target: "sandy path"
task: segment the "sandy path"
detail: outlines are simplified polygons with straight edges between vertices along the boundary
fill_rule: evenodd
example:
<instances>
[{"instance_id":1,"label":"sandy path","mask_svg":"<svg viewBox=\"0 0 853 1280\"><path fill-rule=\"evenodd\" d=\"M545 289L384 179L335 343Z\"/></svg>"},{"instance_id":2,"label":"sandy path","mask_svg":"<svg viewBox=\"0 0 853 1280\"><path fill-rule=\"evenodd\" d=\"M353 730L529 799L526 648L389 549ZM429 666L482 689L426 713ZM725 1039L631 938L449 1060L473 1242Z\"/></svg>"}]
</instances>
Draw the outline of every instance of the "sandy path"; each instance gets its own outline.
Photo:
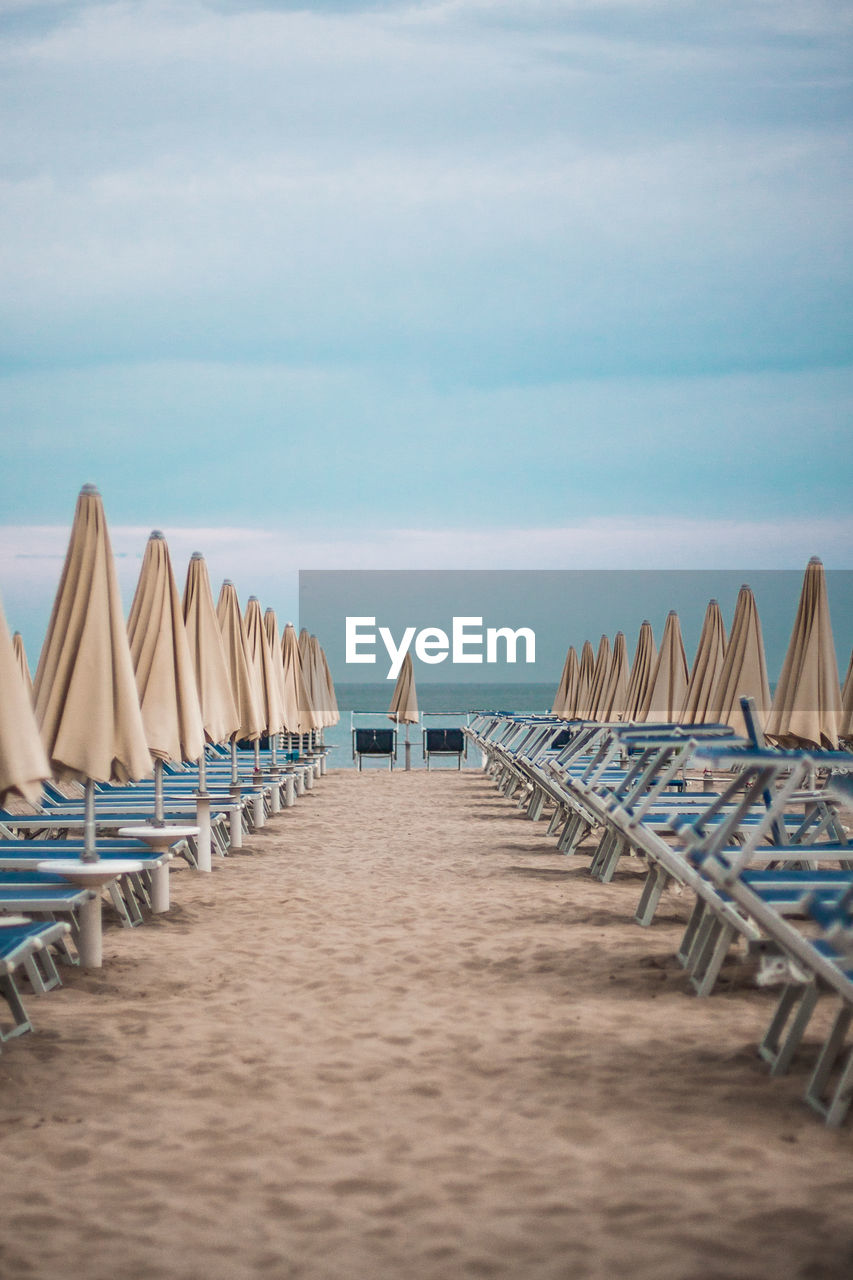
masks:
<instances>
[{"instance_id":1,"label":"sandy path","mask_svg":"<svg viewBox=\"0 0 853 1280\"><path fill-rule=\"evenodd\" d=\"M176 870L171 915L135 931L108 930L104 971L70 976L63 991L28 1003L38 1030L0 1055L0 1177L3 1189L0 1276L79 1280L235 1280L254 1276L418 1280L422 1277L652 1277L824 1280L853 1272L853 1150L850 1127L832 1134L800 1103L803 1073L772 1082L753 1051L769 997L736 981L710 1000L690 998L672 956L687 903L671 897L651 931L630 924L640 882L627 870L609 887L588 880L584 858L562 859L541 824L529 824L477 773L335 773L207 877Z\"/></svg>"}]
</instances>

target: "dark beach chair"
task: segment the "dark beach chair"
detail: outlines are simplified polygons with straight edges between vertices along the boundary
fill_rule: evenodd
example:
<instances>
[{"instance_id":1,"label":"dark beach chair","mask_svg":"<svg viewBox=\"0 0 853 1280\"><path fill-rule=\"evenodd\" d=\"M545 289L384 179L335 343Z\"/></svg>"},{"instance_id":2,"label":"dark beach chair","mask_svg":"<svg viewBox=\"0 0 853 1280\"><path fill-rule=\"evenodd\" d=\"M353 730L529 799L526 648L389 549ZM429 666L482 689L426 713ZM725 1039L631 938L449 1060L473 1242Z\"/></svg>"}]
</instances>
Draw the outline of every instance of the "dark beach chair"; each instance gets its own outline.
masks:
<instances>
[{"instance_id":1,"label":"dark beach chair","mask_svg":"<svg viewBox=\"0 0 853 1280\"><path fill-rule=\"evenodd\" d=\"M353 729L353 755L357 762L359 771L362 771L362 761L365 756L387 758L389 771L393 769L393 764L396 757L396 731L392 729L357 728Z\"/></svg>"},{"instance_id":2,"label":"dark beach chair","mask_svg":"<svg viewBox=\"0 0 853 1280\"><path fill-rule=\"evenodd\" d=\"M465 740L462 730L458 728L428 728L423 730L423 754L429 772L431 756L455 756L457 761L457 769L461 769L462 758L465 751Z\"/></svg>"}]
</instances>

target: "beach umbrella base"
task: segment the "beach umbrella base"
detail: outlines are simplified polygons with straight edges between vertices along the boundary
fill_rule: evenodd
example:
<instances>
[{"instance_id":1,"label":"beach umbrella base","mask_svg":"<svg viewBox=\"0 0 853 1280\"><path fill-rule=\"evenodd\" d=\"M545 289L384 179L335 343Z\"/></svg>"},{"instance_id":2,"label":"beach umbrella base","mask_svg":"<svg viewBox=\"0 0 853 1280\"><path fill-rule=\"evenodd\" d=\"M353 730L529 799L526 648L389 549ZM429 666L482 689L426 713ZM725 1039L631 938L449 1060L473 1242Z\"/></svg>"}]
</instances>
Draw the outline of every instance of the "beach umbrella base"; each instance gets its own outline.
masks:
<instances>
[{"instance_id":1,"label":"beach umbrella base","mask_svg":"<svg viewBox=\"0 0 853 1280\"><path fill-rule=\"evenodd\" d=\"M210 819L211 803L209 794L196 793L196 814L199 830L197 845L197 871L210 873L212 869L211 840L211 823Z\"/></svg>"},{"instance_id":2,"label":"beach umbrella base","mask_svg":"<svg viewBox=\"0 0 853 1280\"><path fill-rule=\"evenodd\" d=\"M119 828L118 835L124 839L138 839L146 843L153 852L165 854L176 841L191 837L197 837L199 833L199 826L162 826L141 824ZM168 863L164 862L162 866L152 871L152 913L166 913L170 907L169 873Z\"/></svg>"},{"instance_id":3,"label":"beach umbrella base","mask_svg":"<svg viewBox=\"0 0 853 1280\"><path fill-rule=\"evenodd\" d=\"M120 875L142 871L142 864L133 860L101 862L84 862L80 860L48 861L38 864L38 870L60 876L77 886L96 890L95 897L80 908L78 948L81 967L100 968L103 962L102 947L102 925L100 889Z\"/></svg>"}]
</instances>

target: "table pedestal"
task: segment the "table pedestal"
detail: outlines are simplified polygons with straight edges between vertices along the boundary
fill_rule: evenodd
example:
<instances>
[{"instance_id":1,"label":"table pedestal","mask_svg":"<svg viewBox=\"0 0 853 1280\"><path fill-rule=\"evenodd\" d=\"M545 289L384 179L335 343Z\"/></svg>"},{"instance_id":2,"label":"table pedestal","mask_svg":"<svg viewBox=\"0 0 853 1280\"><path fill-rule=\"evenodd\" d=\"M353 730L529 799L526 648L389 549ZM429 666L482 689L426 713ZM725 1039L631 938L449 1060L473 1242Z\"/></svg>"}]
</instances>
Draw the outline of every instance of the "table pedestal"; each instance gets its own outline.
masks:
<instances>
[{"instance_id":1,"label":"table pedestal","mask_svg":"<svg viewBox=\"0 0 853 1280\"><path fill-rule=\"evenodd\" d=\"M149 846L153 852L165 854L176 841L185 838L199 836L199 826L158 826L151 823L119 828L118 834L121 838L141 840ZM163 913L168 911L170 904L169 871L168 862L164 861L162 866L152 870L152 913Z\"/></svg>"},{"instance_id":2,"label":"table pedestal","mask_svg":"<svg viewBox=\"0 0 853 1280\"><path fill-rule=\"evenodd\" d=\"M70 860L46 861L38 864L37 870L59 875L76 886L98 890L120 875L138 872L143 869L141 862L130 860L88 861ZM96 892L94 897L80 908L78 948L80 963L83 967L97 968L102 967L102 922L100 893Z\"/></svg>"}]
</instances>

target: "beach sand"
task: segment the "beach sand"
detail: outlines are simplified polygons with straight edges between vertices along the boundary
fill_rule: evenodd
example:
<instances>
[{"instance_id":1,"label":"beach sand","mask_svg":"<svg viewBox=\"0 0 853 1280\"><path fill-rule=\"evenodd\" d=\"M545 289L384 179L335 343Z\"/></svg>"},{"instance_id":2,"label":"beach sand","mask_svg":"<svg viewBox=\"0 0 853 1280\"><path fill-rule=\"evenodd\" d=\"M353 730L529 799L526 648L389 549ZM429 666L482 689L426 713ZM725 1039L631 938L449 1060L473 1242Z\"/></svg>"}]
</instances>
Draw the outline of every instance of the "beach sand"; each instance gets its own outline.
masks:
<instances>
[{"instance_id":1,"label":"beach sand","mask_svg":"<svg viewBox=\"0 0 853 1280\"><path fill-rule=\"evenodd\" d=\"M850 1125L833 1133L801 1101L805 1070L771 1081L755 1050L773 999L735 965L711 999L691 997L673 955L690 902L671 893L651 930L633 925L641 869L622 868L611 886L589 881L586 858L558 856L543 823L531 824L477 772L394 773L336 771L206 876L175 866L171 913L133 931L106 929L104 970L68 974L64 990L27 1001L37 1030L4 1048L0 1061L0 1180L3 1186L0 1276L79 1280L239 1280L243 1277L380 1280L461 1277L632 1277L689 1280L821 1280L853 1274L853 1141Z\"/></svg>"}]
</instances>

